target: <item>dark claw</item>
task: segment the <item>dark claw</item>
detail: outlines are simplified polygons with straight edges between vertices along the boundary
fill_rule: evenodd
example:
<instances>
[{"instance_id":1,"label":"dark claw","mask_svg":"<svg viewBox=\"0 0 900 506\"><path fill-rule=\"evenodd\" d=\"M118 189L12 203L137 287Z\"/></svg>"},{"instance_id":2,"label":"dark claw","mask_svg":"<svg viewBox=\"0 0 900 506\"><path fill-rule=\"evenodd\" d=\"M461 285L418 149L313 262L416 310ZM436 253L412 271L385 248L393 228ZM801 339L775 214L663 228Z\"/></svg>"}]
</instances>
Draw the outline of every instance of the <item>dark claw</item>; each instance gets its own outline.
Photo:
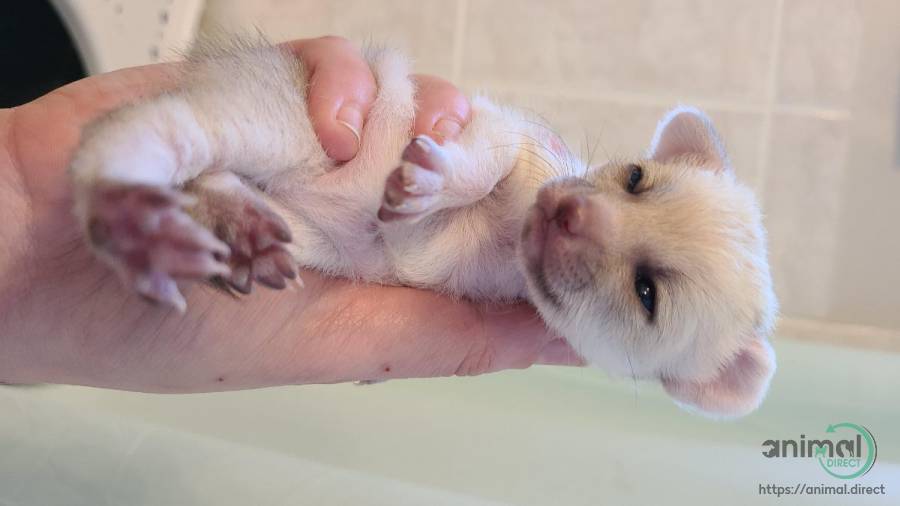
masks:
<instances>
[{"instance_id":1,"label":"dark claw","mask_svg":"<svg viewBox=\"0 0 900 506\"><path fill-rule=\"evenodd\" d=\"M280 274L272 254L266 254L265 256L259 257L253 260L252 272L254 279L265 286L275 289L282 289L286 287L286 283L284 277Z\"/></svg>"},{"instance_id":2,"label":"dark claw","mask_svg":"<svg viewBox=\"0 0 900 506\"><path fill-rule=\"evenodd\" d=\"M287 228L283 228L280 226L273 226L273 234L277 240L284 243L288 243L292 242L292 236L290 232Z\"/></svg>"},{"instance_id":3,"label":"dark claw","mask_svg":"<svg viewBox=\"0 0 900 506\"><path fill-rule=\"evenodd\" d=\"M292 256L286 251L281 251L273 252L273 258L276 266L281 275L289 279L295 279L297 276L297 272Z\"/></svg>"},{"instance_id":4,"label":"dark claw","mask_svg":"<svg viewBox=\"0 0 900 506\"><path fill-rule=\"evenodd\" d=\"M227 280L228 284L237 291L245 295L251 294L252 288L252 284L251 271L249 265L240 265L232 268L231 276Z\"/></svg>"},{"instance_id":5,"label":"dark claw","mask_svg":"<svg viewBox=\"0 0 900 506\"><path fill-rule=\"evenodd\" d=\"M402 153L401 159L419 166L427 170L435 171L433 159L428 153L433 149L437 149L436 143L426 136L418 136L409 143Z\"/></svg>"}]
</instances>

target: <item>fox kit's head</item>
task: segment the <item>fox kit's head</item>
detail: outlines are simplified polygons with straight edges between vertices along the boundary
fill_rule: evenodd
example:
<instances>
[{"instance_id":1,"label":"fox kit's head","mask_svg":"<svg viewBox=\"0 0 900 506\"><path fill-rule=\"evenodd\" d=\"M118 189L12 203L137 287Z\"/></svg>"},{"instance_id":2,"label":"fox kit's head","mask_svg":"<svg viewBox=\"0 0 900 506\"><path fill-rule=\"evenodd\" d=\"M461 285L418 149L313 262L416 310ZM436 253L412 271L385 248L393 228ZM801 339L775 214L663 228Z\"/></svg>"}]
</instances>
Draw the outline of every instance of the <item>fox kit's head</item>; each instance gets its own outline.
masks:
<instances>
[{"instance_id":1,"label":"fox kit's head","mask_svg":"<svg viewBox=\"0 0 900 506\"><path fill-rule=\"evenodd\" d=\"M548 324L567 338L588 362L617 374L657 379L681 405L718 417L740 416L754 410L763 399L776 364L768 339L776 310L766 252L766 241L758 206L750 190L736 181L725 151L709 119L696 109L680 108L669 113L659 124L647 158L605 165L589 172L585 178L555 180L541 189L523 231L522 250L531 297Z\"/></svg>"}]
</instances>

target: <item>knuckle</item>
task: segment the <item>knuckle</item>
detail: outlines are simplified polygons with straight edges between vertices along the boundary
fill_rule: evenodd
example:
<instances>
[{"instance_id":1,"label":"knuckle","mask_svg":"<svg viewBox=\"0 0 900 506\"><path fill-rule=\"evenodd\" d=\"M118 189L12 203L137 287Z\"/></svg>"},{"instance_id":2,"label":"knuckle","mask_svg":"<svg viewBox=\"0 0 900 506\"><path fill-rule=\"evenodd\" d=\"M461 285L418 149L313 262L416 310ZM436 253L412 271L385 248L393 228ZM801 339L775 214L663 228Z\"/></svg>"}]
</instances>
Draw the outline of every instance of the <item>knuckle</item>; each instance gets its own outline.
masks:
<instances>
[{"instance_id":1,"label":"knuckle","mask_svg":"<svg viewBox=\"0 0 900 506\"><path fill-rule=\"evenodd\" d=\"M443 94L449 91L453 92L457 91L455 86L449 81L440 77L430 75L416 74L414 77L418 87L419 94L425 96Z\"/></svg>"},{"instance_id":2,"label":"knuckle","mask_svg":"<svg viewBox=\"0 0 900 506\"><path fill-rule=\"evenodd\" d=\"M470 112L470 104L468 98L455 85L448 81L437 77L429 77L427 81L420 80L420 88L416 98L420 106L425 109L439 111L456 119L463 123L467 122Z\"/></svg>"},{"instance_id":3,"label":"knuckle","mask_svg":"<svg viewBox=\"0 0 900 506\"><path fill-rule=\"evenodd\" d=\"M347 51L358 52L355 46L351 41L344 37L335 35L328 35L316 38L316 43L322 46L327 46Z\"/></svg>"},{"instance_id":4,"label":"knuckle","mask_svg":"<svg viewBox=\"0 0 900 506\"><path fill-rule=\"evenodd\" d=\"M466 96L459 91L457 89L455 95L452 100L450 110L456 117L460 123L464 124L468 122L471 113L470 108L470 104Z\"/></svg>"},{"instance_id":5,"label":"knuckle","mask_svg":"<svg viewBox=\"0 0 900 506\"><path fill-rule=\"evenodd\" d=\"M454 374L456 376L473 376L483 374L492 370L495 356L495 352L488 342L484 341L474 342L461 361Z\"/></svg>"}]
</instances>

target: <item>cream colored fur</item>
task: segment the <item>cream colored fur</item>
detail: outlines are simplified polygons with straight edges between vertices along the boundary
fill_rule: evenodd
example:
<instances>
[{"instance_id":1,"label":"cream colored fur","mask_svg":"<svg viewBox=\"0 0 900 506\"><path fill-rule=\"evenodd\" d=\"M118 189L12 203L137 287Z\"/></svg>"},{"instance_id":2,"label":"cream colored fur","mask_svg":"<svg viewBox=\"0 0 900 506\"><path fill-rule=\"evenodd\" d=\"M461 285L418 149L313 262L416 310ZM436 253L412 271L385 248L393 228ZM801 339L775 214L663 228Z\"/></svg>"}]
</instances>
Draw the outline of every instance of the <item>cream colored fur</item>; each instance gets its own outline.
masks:
<instances>
[{"instance_id":1,"label":"cream colored fur","mask_svg":"<svg viewBox=\"0 0 900 506\"><path fill-rule=\"evenodd\" d=\"M376 218L385 194L385 182L409 141L415 106L407 61L397 53L373 49L366 54L379 83L379 94L366 122L359 155L337 170L317 142L306 111L304 71L292 57L276 48L238 43L226 49L206 48L193 58L180 89L115 111L87 130L71 168L76 189L77 211L87 226L95 185L105 183L144 184L179 187L204 175L229 172L262 191L262 197L287 223L294 237L288 249L300 264L331 274L365 281L422 287L477 300L508 301L526 297L536 305L550 327L565 336L590 363L617 375L659 380L680 403L716 416L737 416L753 410L763 398L775 364L768 342L776 306L767 265L765 239L756 203L750 191L735 180L721 145L706 117L691 108L676 109L662 121L648 156L639 160L651 185L659 190L641 201L623 193L625 163L614 162L592 170L563 147L550 129L520 112L502 107L481 96L472 98L472 119L457 142L435 147L444 167L441 190L421 203L422 211L416 218L383 223ZM603 211L610 228L603 248L581 250L545 280L563 304L551 305L535 285L535 278L519 250L523 228L539 191L563 191L576 186ZM634 294L633 262L647 256L678 275L658 283L659 303L656 318L649 322Z\"/></svg>"}]
</instances>

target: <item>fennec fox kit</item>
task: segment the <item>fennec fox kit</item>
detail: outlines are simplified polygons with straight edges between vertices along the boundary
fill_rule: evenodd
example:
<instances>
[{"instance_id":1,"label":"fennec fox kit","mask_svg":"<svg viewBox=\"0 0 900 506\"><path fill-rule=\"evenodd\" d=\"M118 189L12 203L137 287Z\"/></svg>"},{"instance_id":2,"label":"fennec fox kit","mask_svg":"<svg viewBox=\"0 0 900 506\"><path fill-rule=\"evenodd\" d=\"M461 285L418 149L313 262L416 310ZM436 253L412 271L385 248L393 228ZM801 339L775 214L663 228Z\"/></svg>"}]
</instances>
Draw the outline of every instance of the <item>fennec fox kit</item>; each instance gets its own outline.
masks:
<instances>
[{"instance_id":1,"label":"fennec fox kit","mask_svg":"<svg viewBox=\"0 0 900 506\"><path fill-rule=\"evenodd\" d=\"M282 289L300 266L362 281L427 288L475 300L496 301L531 300L550 328L564 336L586 361L611 373L659 381L680 405L716 417L740 416L755 409L765 394L776 363L768 341L776 309L767 260L765 235L755 197L736 178L711 120L694 108L678 107L662 118L646 156L591 168L572 154L548 128L521 112L473 96L471 121L458 140L441 145L426 137L409 138L414 115L414 89L405 58L391 51L371 50L366 55L380 88L364 129L358 155L338 170L319 144L307 114L304 71L300 63L279 47L238 42L222 47L206 47L188 60L180 88L112 112L88 128L71 166L76 195L76 210L95 253L118 273L124 284L147 298L185 310L186 304L174 280L216 280L247 294L254 282Z\"/></svg>"}]
</instances>

